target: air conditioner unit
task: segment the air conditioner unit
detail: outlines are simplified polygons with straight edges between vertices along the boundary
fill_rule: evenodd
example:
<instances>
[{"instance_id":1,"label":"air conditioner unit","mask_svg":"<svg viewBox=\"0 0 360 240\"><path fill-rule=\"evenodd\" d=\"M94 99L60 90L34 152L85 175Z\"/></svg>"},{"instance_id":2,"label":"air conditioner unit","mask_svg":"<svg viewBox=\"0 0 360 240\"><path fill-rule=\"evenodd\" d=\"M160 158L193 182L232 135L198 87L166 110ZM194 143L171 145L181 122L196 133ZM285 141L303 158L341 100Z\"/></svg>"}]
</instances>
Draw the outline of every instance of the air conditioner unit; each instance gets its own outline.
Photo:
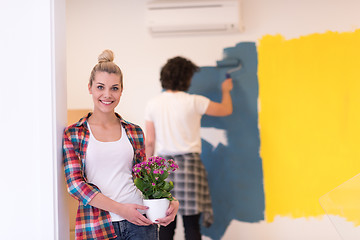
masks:
<instances>
[{"instance_id":1,"label":"air conditioner unit","mask_svg":"<svg viewBox=\"0 0 360 240\"><path fill-rule=\"evenodd\" d=\"M240 32L242 29L242 25L240 12L240 0L154 0L147 3L147 27L152 35L194 34L203 33L213 33L236 32Z\"/></svg>"}]
</instances>

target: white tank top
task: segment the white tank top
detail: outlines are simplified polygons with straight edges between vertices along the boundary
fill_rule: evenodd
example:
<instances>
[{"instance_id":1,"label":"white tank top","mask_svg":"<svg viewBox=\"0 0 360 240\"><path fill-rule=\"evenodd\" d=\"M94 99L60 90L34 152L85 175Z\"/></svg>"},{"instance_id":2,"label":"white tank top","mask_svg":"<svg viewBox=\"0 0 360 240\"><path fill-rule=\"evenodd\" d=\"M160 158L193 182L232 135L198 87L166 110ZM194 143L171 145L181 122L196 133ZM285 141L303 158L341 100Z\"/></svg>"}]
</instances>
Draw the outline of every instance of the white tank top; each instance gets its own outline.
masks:
<instances>
[{"instance_id":1,"label":"white tank top","mask_svg":"<svg viewBox=\"0 0 360 240\"><path fill-rule=\"evenodd\" d=\"M132 163L134 155L133 148L126 134L125 129L121 126L122 135L119 140L112 142L103 142L96 140L91 131L89 123L88 125L90 136L86 154L85 167L85 172L89 183L92 183L97 186L104 195L120 203L130 203L143 205L141 193L136 187L133 182L132 175ZM125 219L120 216L110 212L112 221L120 221Z\"/></svg>"}]
</instances>

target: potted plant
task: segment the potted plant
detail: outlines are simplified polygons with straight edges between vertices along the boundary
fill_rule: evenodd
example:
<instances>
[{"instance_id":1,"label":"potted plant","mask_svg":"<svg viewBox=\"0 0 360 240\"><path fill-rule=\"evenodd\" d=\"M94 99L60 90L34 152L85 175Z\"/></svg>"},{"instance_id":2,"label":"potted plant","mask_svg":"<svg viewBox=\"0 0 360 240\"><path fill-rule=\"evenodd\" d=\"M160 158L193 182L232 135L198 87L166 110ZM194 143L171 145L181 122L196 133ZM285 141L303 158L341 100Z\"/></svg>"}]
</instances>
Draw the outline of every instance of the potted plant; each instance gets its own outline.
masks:
<instances>
[{"instance_id":1,"label":"potted plant","mask_svg":"<svg viewBox=\"0 0 360 240\"><path fill-rule=\"evenodd\" d=\"M135 186L142 192L144 200L144 205L149 207L146 213L148 218L152 221L155 222L156 219L166 217L166 210L168 209L170 201L174 200L170 192L174 186L172 181L166 181L167 177L174 171L178 169L178 165L174 162L173 158L168 160L160 157L154 156L149 158L145 161L137 164L133 167L134 179Z\"/></svg>"}]
</instances>

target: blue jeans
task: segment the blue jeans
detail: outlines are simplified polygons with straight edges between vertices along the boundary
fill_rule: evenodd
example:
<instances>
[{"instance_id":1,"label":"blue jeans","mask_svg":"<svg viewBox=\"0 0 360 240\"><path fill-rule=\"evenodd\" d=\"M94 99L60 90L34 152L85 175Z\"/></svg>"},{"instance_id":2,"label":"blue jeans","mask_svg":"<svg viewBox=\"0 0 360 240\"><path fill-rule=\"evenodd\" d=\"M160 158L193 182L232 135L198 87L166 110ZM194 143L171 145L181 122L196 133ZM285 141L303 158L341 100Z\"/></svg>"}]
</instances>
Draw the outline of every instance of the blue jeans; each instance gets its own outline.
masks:
<instances>
[{"instance_id":1,"label":"blue jeans","mask_svg":"<svg viewBox=\"0 0 360 240\"><path fill-rule=\"evenodd\" d=\"M121 220L123 221L112 222L113 225L116 233L117 237L112 240L158 240L159 236L158 229L158 225L155 224L147 226L142 226L136 225L126 220Z\"/></svg>"}]
</instances>

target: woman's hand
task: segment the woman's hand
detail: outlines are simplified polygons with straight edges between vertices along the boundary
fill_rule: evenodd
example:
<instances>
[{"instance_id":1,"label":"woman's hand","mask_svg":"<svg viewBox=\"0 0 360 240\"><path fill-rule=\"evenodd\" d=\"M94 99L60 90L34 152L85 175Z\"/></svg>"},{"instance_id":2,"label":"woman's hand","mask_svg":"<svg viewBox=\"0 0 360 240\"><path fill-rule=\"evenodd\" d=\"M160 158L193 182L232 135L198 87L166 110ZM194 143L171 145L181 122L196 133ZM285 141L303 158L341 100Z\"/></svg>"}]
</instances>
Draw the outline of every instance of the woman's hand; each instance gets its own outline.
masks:
<instances>
[{"instance_id":1,"label":"woman's hand","mask_svg":"<svg viewBox=\"0 0 360 240\"><path fill-rule=\"evenodd\" d=\"M155 222L163 226L167 226L169 224L173 221L174 221L176 215L178 211L179 205L179 201L175 199L175 200L170 201L170 204L168 209L166 213L166 217L158 219Z\"/></svg>"},{"instance_id":2,"label":"woman's hand","mask_svg":"<svg viewBox=\"0 0 360 240\"><path fill-rule=\"evenodd\" d=\"M233 89L233 82L231 78L227 78L227 79L223 81L222 86L222 91L229 92Z\"/></svg>"},{"instance_id":3,"label":"woman's hand","mask_svg":"<svg viewBox=\"0 0 360 240\"><path fill-rule=\"evenodd\" d=\"M233 88L233 83L231 78L229 78L222 82L222 99L221 103L210 101L210 102L206 111L205 114L211 116L228 116L232 114L233 110L232 100L230 92Z\"/></svg>"},{"instance_id":4,"label":"woman's hand","mask_svg":"<svg viewBox=\"0 0 360 240\"><path fill-rule=\"evenodd\" d=\"M121 210L121 216L130 222L136 225L145 226L153 224L153 222L147 218L142 215L138 210L146 210L149 208L147 207L142 205L134 204L122 204L123 206Z\"/></svg>"},{"instance_id":5,"label":"woman's hand","mask_svg":"<svg viewBox=\"0 0 360 240\"><path fill-rule=\"evenodd\" d=\"M142 215L138 210L146 210L149 208L147 207L142 205L134 204L125 204L119 203L107 197L101 193L99 193L88 203L92 206L114 213L121 216L130 222L137 225L144 226L150 225L154 223L153 222Z\"/></svg>"}]
</instances>

